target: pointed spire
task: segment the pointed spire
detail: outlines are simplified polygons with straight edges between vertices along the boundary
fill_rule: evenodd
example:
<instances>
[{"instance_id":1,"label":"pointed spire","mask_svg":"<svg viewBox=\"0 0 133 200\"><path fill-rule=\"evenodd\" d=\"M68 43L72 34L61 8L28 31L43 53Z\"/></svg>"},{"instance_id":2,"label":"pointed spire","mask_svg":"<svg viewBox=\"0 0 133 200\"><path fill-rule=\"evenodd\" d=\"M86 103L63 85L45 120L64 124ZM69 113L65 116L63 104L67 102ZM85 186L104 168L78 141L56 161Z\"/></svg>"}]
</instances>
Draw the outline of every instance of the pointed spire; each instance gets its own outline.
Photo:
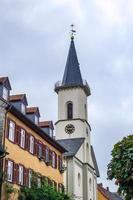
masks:
<instances>
[{"instance_id":1,"label":"pointed spire","mask_svg":"<svg viewBox=\"0 0 133 200\"><path fill-rule=\"evenodd\" d=\"M64 74L62 82L62 86L83 86L83 83L81 73L80 71L79 64L76 51L74 41L74 36L72 35L71 37L71 41L68 55L66 65Z\"/></svg>"}]
</instances>

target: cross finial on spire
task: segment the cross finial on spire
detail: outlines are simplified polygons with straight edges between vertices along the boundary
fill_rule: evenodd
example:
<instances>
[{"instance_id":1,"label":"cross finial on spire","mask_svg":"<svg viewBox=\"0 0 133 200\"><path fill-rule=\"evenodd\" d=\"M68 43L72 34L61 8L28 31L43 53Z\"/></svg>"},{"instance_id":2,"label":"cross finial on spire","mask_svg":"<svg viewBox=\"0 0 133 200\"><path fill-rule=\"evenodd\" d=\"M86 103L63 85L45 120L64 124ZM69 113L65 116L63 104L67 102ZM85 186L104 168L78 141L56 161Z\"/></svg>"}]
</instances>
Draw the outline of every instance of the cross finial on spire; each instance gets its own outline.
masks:
<instances>
[{"instance_id":1,"label":"cross finial on spire","mask_svg":"<svg viewBox=\"0 0 133 200\"><path fill-rule=\"evenodd\" d=\"M73 28L74 28L74 24L71 24L71 38L73 41L74 37L74 36L76 32Z\"/></svg>"}]
</instances>

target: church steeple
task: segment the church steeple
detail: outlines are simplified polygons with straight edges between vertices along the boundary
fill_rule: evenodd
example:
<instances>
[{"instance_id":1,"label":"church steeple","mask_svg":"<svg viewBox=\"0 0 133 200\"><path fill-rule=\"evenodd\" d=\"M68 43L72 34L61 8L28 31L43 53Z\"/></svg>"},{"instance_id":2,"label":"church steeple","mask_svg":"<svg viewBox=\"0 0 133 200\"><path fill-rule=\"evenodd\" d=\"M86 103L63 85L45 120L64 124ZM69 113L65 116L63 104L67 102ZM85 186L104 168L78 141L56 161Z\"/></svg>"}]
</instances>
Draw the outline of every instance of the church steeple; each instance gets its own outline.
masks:
<instances>
[{"instance_id":1,"label":"church steeple","mask_svg":"<svg viewBox=\"0 0 133 200\"><path fill-rule=\"evenodd\" d=\"M74 42L74 38L72 37L71 36L71 41L68 55L65 69L63 78L62 82L62 86L67 86L65 87L70 86L68 87L73 86L83 86L83 83L81 74L79 66L79 64L76 51Z\"/></svg>"},{"instance_id":2,"label":"church steeple","mask_svg":"<svg viewBox=\"0 0 133 200\"><path fill-rule=\"evenodd\" d=\"M62 82L58 81L55 85L55 91L58 93L60 90L69 88L78 87L83 88L83 89L88 97L90 94L90 89L88 84L87 81L83 80L82 77L80 70L79 64L75 47L74 40L74 32L75 32L72 28L71 32L72 32L71 36L71 40L68 55L67 60L63 77Z\"/></svg>"}]
</instances>

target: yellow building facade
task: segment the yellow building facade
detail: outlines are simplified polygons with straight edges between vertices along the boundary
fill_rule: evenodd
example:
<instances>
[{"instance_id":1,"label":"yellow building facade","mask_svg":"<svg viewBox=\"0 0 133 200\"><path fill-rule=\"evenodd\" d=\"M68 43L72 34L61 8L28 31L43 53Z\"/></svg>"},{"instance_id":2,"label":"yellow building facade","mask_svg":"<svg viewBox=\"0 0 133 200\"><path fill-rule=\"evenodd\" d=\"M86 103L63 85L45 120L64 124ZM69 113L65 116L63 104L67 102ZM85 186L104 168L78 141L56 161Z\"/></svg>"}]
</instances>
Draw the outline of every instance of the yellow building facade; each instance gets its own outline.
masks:
<instances>
[{"instance_id":1,"label":"yellow building facade","mask_svg":"<svg viewBox=\"0 0 133 200\"><path fill-rule=\"evenodd\" d=\"M104 191L103 187L99 184L97 187L97 190L98 200L111 200L109 198Z\"/></svg>"},{"instance_id":2,"label":"yellow building facade","mask_svg":"<svg viewBox=\"0 0 133 200\"><path fill-rule=\"evenodd\" d=\"M30 113L26 113L27 106L26 101L26 95L15 95L10 98L10 95L7 100L2 96L1 100L5 105L3 112L3 123L1 119L0 119L3 124L3 128L1 141L2 147L6 150L7 156L1 160L1 164L4 174L2 188L1 187L2 195L3 200L4 198L4 184L7 183L11 184L15 188L19 189L20 187L25 186L31 187L31 173L33 172L37 174L38 187L41 183L42 179L45 179L51 186L60 191L63 190L63 176L62 171L63 167L62 160L62 155L66 150L60 145L42 129L39 125L39 116L37 107L32 107L32 111L29 118L28 114ZM0 79L0 84L4 87L9 84L8 82L4 84ZM35 116L35 122L33 119ZM9 80L7 80L7 78L5 82Z\"/></svg>"}]
</instances>

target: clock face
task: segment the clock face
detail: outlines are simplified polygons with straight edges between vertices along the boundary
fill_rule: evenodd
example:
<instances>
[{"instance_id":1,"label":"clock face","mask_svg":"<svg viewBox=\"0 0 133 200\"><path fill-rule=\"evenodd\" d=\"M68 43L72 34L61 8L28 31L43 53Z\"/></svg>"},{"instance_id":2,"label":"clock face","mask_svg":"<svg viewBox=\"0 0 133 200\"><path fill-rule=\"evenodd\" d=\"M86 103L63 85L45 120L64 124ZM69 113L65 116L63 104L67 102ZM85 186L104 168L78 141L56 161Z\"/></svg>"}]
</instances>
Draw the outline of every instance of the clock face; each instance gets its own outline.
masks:
<instances>
[{"instance_id":1,"label":"clock face","mask_svg":"<svg viewBox=\"0 0 133 200\"><path fill-rule=\"evenodd\" d=\"M75 128L73 124L68 124L67 126L66 124L65 131L67 134L72 134L75 130Z\"/></svg>"}]
</instances>

